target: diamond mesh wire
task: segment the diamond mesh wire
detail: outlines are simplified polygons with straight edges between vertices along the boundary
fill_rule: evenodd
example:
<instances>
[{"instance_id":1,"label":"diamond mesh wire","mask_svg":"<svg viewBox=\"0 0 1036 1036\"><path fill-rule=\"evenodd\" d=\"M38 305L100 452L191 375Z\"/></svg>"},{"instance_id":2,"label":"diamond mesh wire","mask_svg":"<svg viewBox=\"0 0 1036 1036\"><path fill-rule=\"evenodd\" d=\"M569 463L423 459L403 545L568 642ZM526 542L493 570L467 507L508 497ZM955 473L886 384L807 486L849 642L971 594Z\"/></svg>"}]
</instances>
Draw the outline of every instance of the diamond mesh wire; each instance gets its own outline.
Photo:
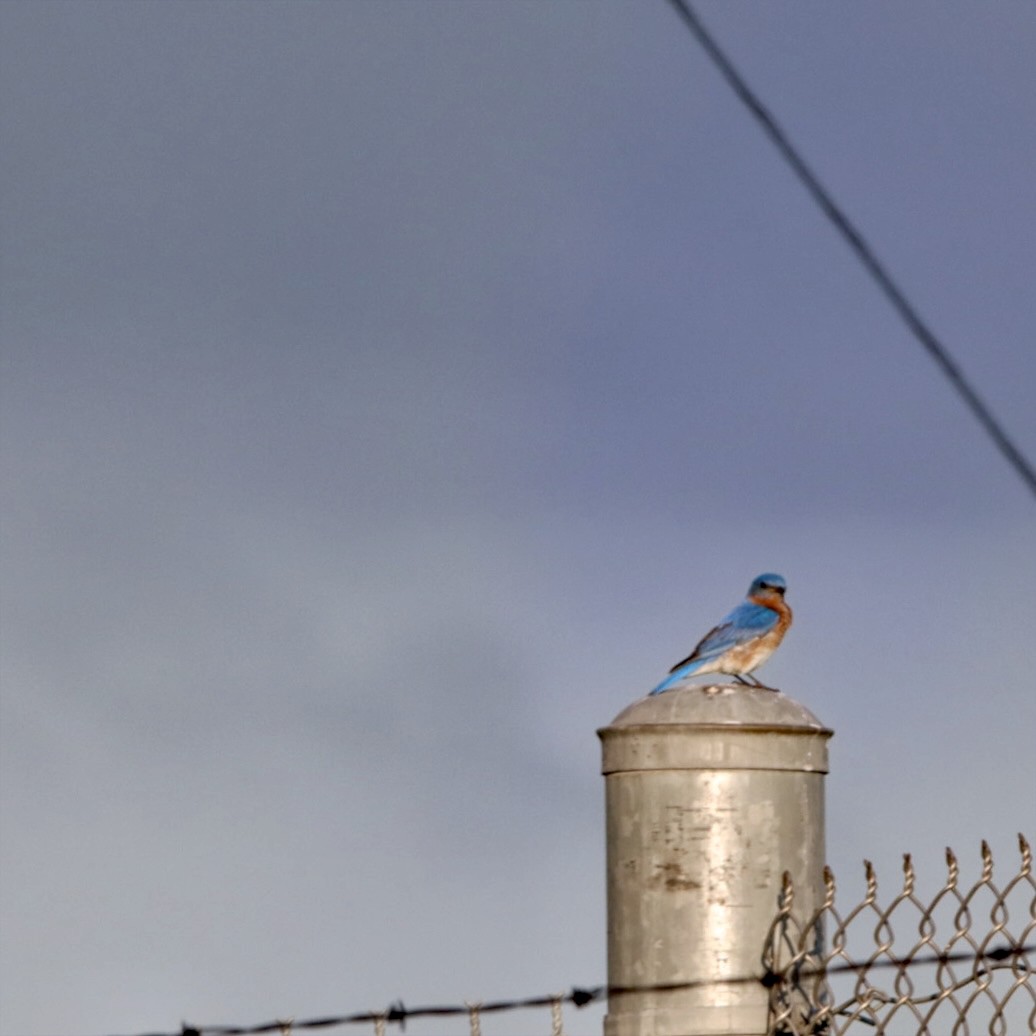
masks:
<instances>
[{"instance_id":1,"label":"diamond mesh wire","mask_svg":"<svg viewBox=\"0 0 1036 1036\"><path fill-rule=\"evenodd\" d=\"M821 907L808 917L796 916L794 890L787 874L762 960L771 979L770 1032L773 1036L894 1036L971 1036L980 1032L996 1036L1036 1036L1036 980L1032 950L1036 935L1036 889L1030 844L1019 834L1020 867L1004 882L995 881L992 851L983 841L981 875L972 885L962 885L957 857L947 848L947 878L933 896L922 897L911 856L904 856L902 887L888 900L881 899L874 867L865 860L866 893L862 901L847 910L837 906L834 874L824 869L825 898Z\"/></svg>"}]
</instances>

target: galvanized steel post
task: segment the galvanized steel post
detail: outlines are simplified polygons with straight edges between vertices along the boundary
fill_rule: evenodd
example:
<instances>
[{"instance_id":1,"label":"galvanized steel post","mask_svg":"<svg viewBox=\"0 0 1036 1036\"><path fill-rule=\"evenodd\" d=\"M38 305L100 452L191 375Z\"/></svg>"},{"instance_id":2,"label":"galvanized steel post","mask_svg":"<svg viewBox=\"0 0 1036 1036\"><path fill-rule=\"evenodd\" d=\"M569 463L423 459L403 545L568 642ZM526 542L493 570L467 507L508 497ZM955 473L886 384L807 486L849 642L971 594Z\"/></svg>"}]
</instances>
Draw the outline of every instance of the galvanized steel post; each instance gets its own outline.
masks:
<instances>
[{"instance_id":1,"label":"galvanized steel post","mask_svg":"<svg viewBox=\"0 0 1036 1036\"><path fill-rule=\"evenodd\" d=\"M780 693L732 684L680 688L634 702L598 733L602 741L602 771L606 777L609 1001L604 1036L766 1036L769 993L761 982L764 942L777 910L783 872L789 871L794 882L796 911L809 912L823 900L824 830L824 776L828 771L827 742L832 733L808 710Z\"/></svg>"}]
</instances>

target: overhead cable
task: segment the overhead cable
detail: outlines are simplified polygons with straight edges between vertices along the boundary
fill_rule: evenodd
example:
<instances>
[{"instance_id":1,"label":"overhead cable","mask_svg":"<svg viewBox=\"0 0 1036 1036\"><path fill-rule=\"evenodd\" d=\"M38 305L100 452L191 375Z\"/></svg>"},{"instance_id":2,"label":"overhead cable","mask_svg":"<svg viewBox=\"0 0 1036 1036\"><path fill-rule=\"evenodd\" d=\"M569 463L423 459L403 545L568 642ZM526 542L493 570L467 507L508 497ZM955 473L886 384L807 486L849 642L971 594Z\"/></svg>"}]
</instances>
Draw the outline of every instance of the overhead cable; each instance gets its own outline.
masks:
<instances>
[{"instance_id":1,"label":"overhead cable","mask_svg":"<svg viewBox=\"0 0 1036 1036\"><path fill-rule=\"evenodd\" d=\"M759 123L828 218L840 232L924 348L935 361L1033 495L1036 496L1036 470L1013 442L991 411L968 382L958 364L895 282L862 235L811 169L767 108L753 91L705 27L688 0L668 0L740 99Z\"/></svg>"}]
</instances>

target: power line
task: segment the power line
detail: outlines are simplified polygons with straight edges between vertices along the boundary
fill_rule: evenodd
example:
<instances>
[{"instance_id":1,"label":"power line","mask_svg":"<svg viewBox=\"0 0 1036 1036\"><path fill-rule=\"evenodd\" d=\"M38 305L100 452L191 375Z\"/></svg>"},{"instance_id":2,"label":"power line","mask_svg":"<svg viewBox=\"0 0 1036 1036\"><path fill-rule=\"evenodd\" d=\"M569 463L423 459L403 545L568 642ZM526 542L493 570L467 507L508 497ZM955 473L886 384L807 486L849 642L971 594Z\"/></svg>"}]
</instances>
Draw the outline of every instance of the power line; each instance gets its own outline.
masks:
<instances>
[{"instance_id":1,"label":"power line","mask_svg":"<svg viewBox=\"0 0 1036 1036\"><path fill-rule=\"evenodd\" d=\"M1030 491L1036 497L1036 470L1014 443L965 377L957 363L892 278L863 236L814 173L772 115L709 33L687 0L669 0L687 26L740 99L762 127L824 213L842 235L918 340L940 368Z\"/></svg>"}]
</instances>

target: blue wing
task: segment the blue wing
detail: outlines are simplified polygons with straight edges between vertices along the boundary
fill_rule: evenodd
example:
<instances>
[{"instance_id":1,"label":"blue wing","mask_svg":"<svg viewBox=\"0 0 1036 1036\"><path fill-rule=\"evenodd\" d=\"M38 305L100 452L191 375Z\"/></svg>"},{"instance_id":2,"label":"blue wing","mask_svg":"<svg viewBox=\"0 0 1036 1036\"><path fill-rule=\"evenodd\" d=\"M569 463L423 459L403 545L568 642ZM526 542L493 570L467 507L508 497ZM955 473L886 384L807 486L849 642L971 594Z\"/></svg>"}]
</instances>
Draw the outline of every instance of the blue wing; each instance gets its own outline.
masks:
<instances>
[{"instance_id":1,"label":"blue wing","mask_svg":"<svg viewBox=\"0 0 1036 1036\"><path fill-rule=\"evenodd\" d=\"M746 600L732 611L702 639L689 656L671 668L670 675L650 693L658 693L673 686L684 678L693 674L705 664L714 660L731 648L762 636L777 625L780 616L774 611Z\"/></svg>"},{"instance_id":2,"label":"blue wing","mask_svg":"<svg viewBox=\"0 0 1036 1036\"><path fill-rule=\"evenodd\" d=\"M674 672L690 663L711 661L732 647L739 645L763 635L776 626L779 620L778 614L771 609L746 601L739 605L702 639L688 658L677 664L669 672Z\"/></svg>"}]
</instances>

